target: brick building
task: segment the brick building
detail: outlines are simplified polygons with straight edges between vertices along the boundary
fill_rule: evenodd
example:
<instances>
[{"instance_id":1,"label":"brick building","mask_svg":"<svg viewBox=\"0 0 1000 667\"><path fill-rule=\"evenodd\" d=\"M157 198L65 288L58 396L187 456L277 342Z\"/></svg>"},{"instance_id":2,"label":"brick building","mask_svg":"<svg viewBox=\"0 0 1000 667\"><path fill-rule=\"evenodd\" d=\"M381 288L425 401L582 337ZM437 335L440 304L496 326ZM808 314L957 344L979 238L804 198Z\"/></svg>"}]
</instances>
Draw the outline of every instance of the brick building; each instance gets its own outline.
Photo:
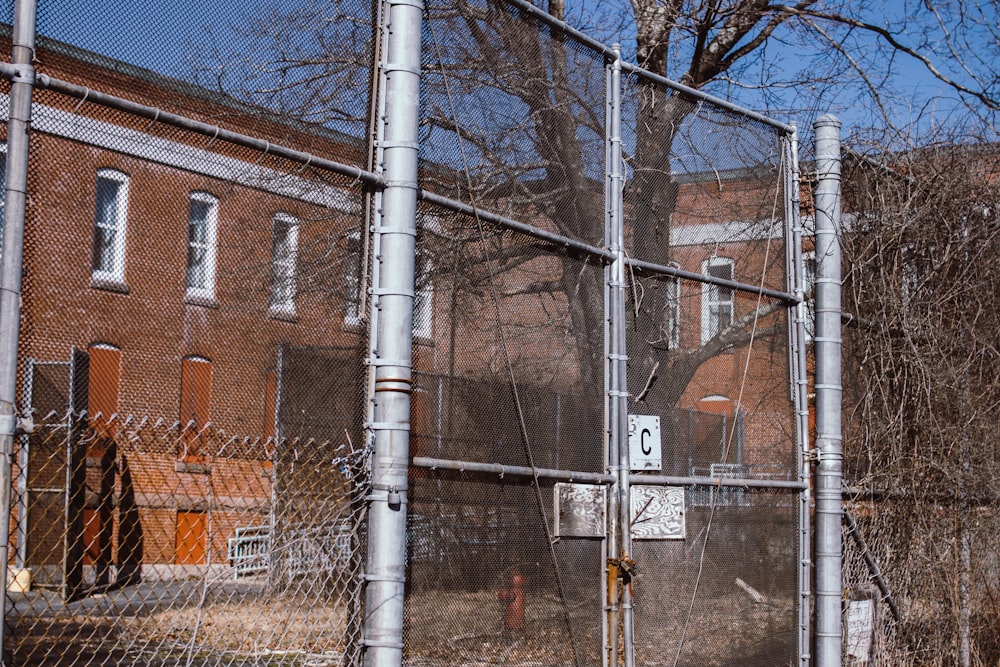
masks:
<instances>
[{"instance_id":1,"label":"brick building","mask_svg":"<svg viewBox=\"0 0 1000 667\"><path fill-rule=\"evenodd\" d=\"M310 166L148 120L40 89L35 100L27 217L21 341L23 404L44 427L20 441L15 541L18 566L32 568L37 583L61 586L66 597L77 596L89 586L183 573L186 566L233 565L232 539L276 534L285 515L303 531L315 528L282 498L307 497L315 516L342 511L328 480L346 479L350 472L333 462L341 452L363 448L366 344L364 239L371 204L358 184ZM673 473L707 474L709 466L772 460L771 447L791 453L785 395L774 409L761 407L786 388L787 363L741 345L705 359L675 407L688 432L675 428ZM476 311L457 318L445 261L423 258L414 329L417 383L413 401L413 454L429 455L441 437L445 399L465 406L449 428L481 431L490 428L489 381L497 366L492 338L483 329L491 305L481 296L459 306ZM60 79L354 165L366 163L366 140L291 121L230 99L64 45L44 42L38 53L38 69ZM770 244L784 233L769 211L753 210L740 202L761 202L775 175L735 172L692 175L681 182L670 242L673 262L684 271L733 280L784 262L782 249ZM555 415L573 405L584 413L580 346L554 341L543 322L568 321L566 293L537 295L511 317L521 374L534 410ZM674 281L667 346L679 352L699 348L730 325L757 310L766 329L777 318L752 297L721 286ZM553 446L535 464L579 469L602 468L600 423L565 421L559 438L593 440L590 461L566 461ZM565 271L557 258L541 256L513 272L524 284ZM682 456L679 449L715 439L717 453ZM303 476L300 457L314 456L320 473ZM783 290L784 272L769 272L766 287ZM757 468L756 475L792 475L792 460L780 471ZM753 430L755 451L744 451L744 429ZM728 206L711 204L723 186ZM738 431L736 447L725 445L726 433ZM447 398L438 380L452 377ZM425 229L442 225L425 215ZM488 443L479 454L496 458ZM762 345L784 335L770 332ZM689 211L711 211L707 220Z\"/></svg>"},{"instance_id":2,"label":"brick building","mask_svg":"<svg viewBox=\"0 0 1000 667\"><path fill-rule=\"evenodd\" d=\"M35 583L61 585L69 598L86 582L107 583L112 562L136 576L139 564L149 567L227 562L227 542L238 529L269 523L277 439L351 440L361 446L365 345L359 302L364 197L350 182L310 167L39 89L35 96L26 222L21 340L22 402L42 427L23 441L18 460L17 564L35 569ZM359 141L321 128L306 127L194 87L62 45L45 43L38 53L39 71L69 82L336 159L357 159ZM122 438L136 442L126 453Z\"/></svg>"}]
</instances>

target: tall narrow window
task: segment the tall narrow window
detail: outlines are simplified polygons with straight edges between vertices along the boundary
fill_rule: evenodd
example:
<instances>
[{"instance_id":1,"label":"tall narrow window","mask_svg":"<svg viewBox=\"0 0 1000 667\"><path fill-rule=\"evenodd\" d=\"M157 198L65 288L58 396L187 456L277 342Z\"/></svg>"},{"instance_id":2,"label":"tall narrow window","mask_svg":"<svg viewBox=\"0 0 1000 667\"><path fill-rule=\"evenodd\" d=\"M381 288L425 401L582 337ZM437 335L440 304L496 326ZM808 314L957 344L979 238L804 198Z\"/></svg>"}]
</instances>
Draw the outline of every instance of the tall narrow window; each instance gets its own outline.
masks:
<instances>
[{"instance_id":1,"label":"tall narrow window","mask_svg":"<svg viewBox=\"0 0 1000 667\"><path fill-rule=\"evenodd\" d=\"M182 360L180 420L182 430L182 438L180 456L184 462L199 463L204 461L203 445L204 427L208 424L211 398L212 366L209 360L199 357L189 357Z\"/></svg>"},{"instance_id":2,"label":"tall narrow window","mask_svg":"<svg viewBox=\"0 0 1000 667\"><path fill-rule=\"evenodd\" d=\"M218 201L214 196L201 192L192 192L190 196L189 209L188 244L186 279L187 296L208 299L214 299L216 268L216 245Z\"/></svg>"},{"instance_id":3,"label":"tall narrow window","mask_svg":"<svg viewBox=\"0 0 1000 667\"><path fill-rule=\"evenodd\" d=\"M812 341L815 335L816 320L815 311L815 291L816 269L816 257L814 251L803 253L803 264L804 268L803 285L806 300L805 341Z\"/></svg>"},{"instance_id":4,"label":"tall narrow window","mask_svg":"<svg viewBox=\"0 0 1000 667\"><path fill-rule=\"evenodd\" d=\"M733 323L734 291L732 287L708 283L704 283L702 287L701 322L701 341L703 345ZM702 263L702 274L712 278L732 281L734 276L734 263L732 259L721 257L713 257Z\"/></svg>"},{"instance_id":5,"label":"tall narrow window","mask_svg":"<svg viewBox=\"0 0 1000 667\"><path fill-rule=\"evenodd\" d=\"M432 263L429 257L425 254L418 252L416 259L415 284L415 297L413 307L413 336L430 339L433 335L433 302Z\"/></svg>"},{"instance_id":6,"label":"tall narrow window","mask_svg":"<svg viewBox=\"0 0 1000 667\"><path fill-rule=\"evenodd\" d=\"M298 222L296 218L283 213L277 213L273 221L272 246L272 268L271 305L272 310L282 314L293 315L295 311L294 302L296 287L296 266L297 256Z\"/></svg>"},{"instance_id":7,"label":"tall narrow window","mask_svg":"<svg viewBox=\"0 0 1000 667\"><path fill-rule=\"evenodd\" d=\"M118 410L121 352L118 348L105 344L92 344L88 349L90 359L88 375L88 416L96 432L103 437L112 437L115 432L115 425L110 419ZM102 442L95 442L92 446L103 446Z\"/></svg>"},{"instance_id":8,"label":"tall narrow window","mask_svg":"<svg viewBox=\"0 0 1000 667\"><path fill-rule=\"evenodd\" d=\"M348 235L345 239L346 249L345 247L346 268L344 274L345 326L356 325L360 323L361 304L359 291L360 287L360 276L362 269L362 246L359 232L355 232Z\"/></svg>"},{"instance_id":9,"label":"tall narrow window","mask_svg":"<svg viewBox=\"0 0 1000 667\"><path fill-rule=\"evenodd\" d=\"M431 338L433 334L433 302L432 261L427 255L420 252L420 245L418 244L415 262L415 285L412 332L415 337ZM346 237L346 249L347 265L344 275L345 325L356 325L360 323L361 304L360 283L360 273L362 269L362 246L359 233L352 233Z\"/></svg>"},{"instance_id":10,"label":"tall narrow window","mask_svg":"<svg viewBox=\"0 0 1000 667\"><path fill-rule=\"evenodd\" d=\"M129 178L126 174L110 169L102 169L97 172L93 240L92 267L92 278L96 281L100 281L124 284L125 254Z\"/></svg>"},{"instance_id":11,"label":"tall narrow window","mask_svg":"<svg viewBox=\"0 0 1000 667\"><path fill-rule=\"evenodd\" d=\"M670 278L665 280L666 296L666 300L663 324L664 330L662 334L665 342L670 349L678 349L680 346L680 282L675 278Z\"/></svg>"}]
</instances>

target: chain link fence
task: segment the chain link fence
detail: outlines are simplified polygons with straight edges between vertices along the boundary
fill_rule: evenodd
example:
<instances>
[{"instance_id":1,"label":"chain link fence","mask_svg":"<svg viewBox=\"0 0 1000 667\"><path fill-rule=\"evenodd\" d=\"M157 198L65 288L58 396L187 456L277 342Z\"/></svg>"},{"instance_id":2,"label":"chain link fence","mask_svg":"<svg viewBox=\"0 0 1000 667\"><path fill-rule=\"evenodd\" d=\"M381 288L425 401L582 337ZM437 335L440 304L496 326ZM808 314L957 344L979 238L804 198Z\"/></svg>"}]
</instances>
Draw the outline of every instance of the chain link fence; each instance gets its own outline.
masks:
<instances>
[{"instance_id":1,"label":"chain link fence","mask_svg":"<svg viewBox=\"0 0 1000 667\"><path fill-rule=\"evenodd\" d=\"M573 485L609 466L602 416L606 258L607 170L610 53L533 19L526 9L503 3L431 4L424 42L424 187L467 203L466 220L442 234L458 251L447 259L449 312L436 327L449 329L446 347L433 350L434 369L424 388L430 413L416 442L426 458L413 488L411 587L407 648L416 655L433 654L437 664L499 660L507 664L598 664L617 630L606 625L605 602L596 596L608 555L599 541L612 521L604 504L571 501L570 485L589 499L606 497L598 484ZM782 133L772 126L636 74L626 80L621 98L626 252L630 414L659 417L663 459L654 471L632 475L640 502L633 518L636 664L783 664L797 660L799 561L799 474L790 393L785 291L787 170ZM678 514L686 533L666 540L652 528L661 512ZM666 475L680 488L679 503L659 508ZM765 488L710 486L708 479L753 479ZM509 219L503 232L482 209ZM569 238L569 242L540 238L536 230ZM518 624L518 593L523 593L523 621ZM549 468L543 480L525 472ZM535 227L519 234L517 222Z\"/></svg>"},{"instance_id":2,"label":"chain link fence","mask_svg":"<svg viewBox=\"0 0 1000 667\"><path fill-rule=\"evenodd\" d=\"M8 594L6 654L15 664L354 664L359 663L369 454L365 422L364 230L371 204L357 181L329 170L314 155L367 168L375 26L370 3L336 7L210 6L191 23L135 2L106 11L42 2L38 8L38 70L49 78L35 91L29 168L20 357L20 407L35 420L35 430L17 441L11 535L13 583ZM304 50L335 40L352 45L351 61L297 68L285 36L305 25L324 25L329 32L296 42ZM336 115L317 115L317 107L332 108L329 94L339 95Z\"/></svg>"},{"instance_id":3,"label":"chain link fence","mask_svg":"<svg viewBox=\"0 0 1000 667\"><path fill-rule=\"evenodd\" d=\"M368 311L371 232L378 227L377 189L381 4L368 2L215 4L192 20L140 3L117 3L112 12L42 1L29 175L19 376L21 408L34 415L35 431L19 438L15 469L6 649L16 664L224 664L353 665L361 663L369 458ZM493 2L428 3L423 35L423 79L410 435L404 663L416 666L491 663L565 665L617 664L620 626L609 610L608 558L632 558L637 661L649 665L787 664L797 660L800 589L800 464L793 418L788 322L790 169L785 130L633 70L614 92L611 51L534 17L521 5ZM610 202L624 201L629 414L658 419L660 461L633 471L632 554L608 553L607 536L615 530L615 462L608 459L608 293L616 246L607 226ZM610 109L620 107L625 170L618 193L609 174Z\"/></svg>"}]
</instances>

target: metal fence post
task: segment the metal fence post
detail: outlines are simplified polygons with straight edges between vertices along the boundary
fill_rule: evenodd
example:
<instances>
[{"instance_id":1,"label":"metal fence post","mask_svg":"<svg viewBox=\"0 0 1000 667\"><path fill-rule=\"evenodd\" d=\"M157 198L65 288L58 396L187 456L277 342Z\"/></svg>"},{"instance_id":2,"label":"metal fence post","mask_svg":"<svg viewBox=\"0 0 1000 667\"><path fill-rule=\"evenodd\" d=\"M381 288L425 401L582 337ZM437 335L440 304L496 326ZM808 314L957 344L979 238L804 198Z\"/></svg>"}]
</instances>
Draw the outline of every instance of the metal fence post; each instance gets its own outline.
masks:
<instances>
[{"instance_id":1,"label":"metal fence post","mask_svg":"<svg viewBox=\"0 0 1000 667\"><path fill-rule=\"evenodd\" d=\"M825 114L814 122L818 179L815 192L816 228L816 334L814 339L816 358L816 452L817 460L816 483L816 657L818 667L840 667L842 652L841 512L842 452L841 422L842 416L841 351L841 262L839 241L841 204L840 120Z\"/></svg>"},{"instance_id":2,"label":"metal fence post","mask_svg":"<svg viewBox=\"0 0 1000 667\"><path fill-rule=\"evenodd\" d=\"M800 301L791 312L794 316L790 330L790 347L791 389L796 418L796 458L799 481L805 485L798 495L798 582L797 586L798 626L798 655L800 667L806 667L810 662L811 623L810 590L812 561L811 548L811 491L809 485L811 466L808 456L810 446L806 336L806 323L808 318L804 260L802 249L803 226L800 211L800 175L798 159L798 136L796 130L783 139L787 164L785 176L786 200L786 219L788 223L788 246L790 289Z\"/></svg>"},{"instance_id":3,"label":"metal fence post","mask_svg":"<svg viewBox=\"0 0 1000 667\"><path fill-rule=\"evenodd\" d=\"M0 651L5 645L7 568L9 544L13 447L16 423L16 390L23 248L32 93L35 75L32 64L34 55L36 0L18 0L15 9L12 42L12 62L15 72L11 84L7 147L7 164L3 226L2 266L0 270L0 536L0 556L4 569L4 577L0 591Z\"/></svg>"},{"instance_id":4,"label":"metal fence post","mask_svg":"<svg viewBox=\"0 0 1000 667\"><path fill-rule=\"evenodd\" d=\"M374 439L372 466L372 491L369 500L369 523L363 644L365 665L372 667L398 667L402 664L406 534L407 477L409 450L410 394L412 382L412 329L415 257L421 36L423 5L419 0L388 0L386 23L389 32L382 67L385 78L385 116L381 142L385 188L381 198L382 211L376 230L379 251L374 263L374 306L380 313L373 320L371 363L374 377L372 422L368 424Z\"/></svg>"},{"instance_id":5,"label":"metal fence post","mask_svg":"<svg viewBox=\"0 0 1000 667\"><path fill-rule=\"evenodd\" d=\"M611 507L617 507L617 535L609 543L610 558L626 561L631 558L629 455L627 436L628 389L626 375L625 257L624 250L623 196L624 180L621 140L621 59L620 46L616 43L611 47L614 55L609 85L608 159L607 224L606 240L609 249L616 257L606 273L607 289L607 334L609 461L609 472L617 476L616 498ZM632 667L634 660L632 589L624 579L620 580L614 582L620 585L622 640L626 667ZM617 664L617 595L611 599L611 652L609 664Z\"/></svg>"}]
</instances>

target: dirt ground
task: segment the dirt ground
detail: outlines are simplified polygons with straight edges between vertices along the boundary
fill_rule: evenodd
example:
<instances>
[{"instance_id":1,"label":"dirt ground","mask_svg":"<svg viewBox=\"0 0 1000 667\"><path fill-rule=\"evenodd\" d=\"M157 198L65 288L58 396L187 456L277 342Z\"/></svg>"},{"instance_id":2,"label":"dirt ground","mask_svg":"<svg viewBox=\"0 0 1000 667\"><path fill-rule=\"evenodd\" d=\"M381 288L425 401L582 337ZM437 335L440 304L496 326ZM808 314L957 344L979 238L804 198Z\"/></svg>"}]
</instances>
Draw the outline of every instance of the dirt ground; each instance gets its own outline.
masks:
<instances>
[{"instance_id":1,"label":"dirt ground","mask_svg":"<svg viewBox=\"0 0 1000 667\"><path fill-rule=\"evenodd\" d=\"M357 655L356 625L349 628L347 607L342 604L319 605L315 598L292 594L268 595L262 587L235 584L207 591L194 582L148 584L64 605L50 592L12 598L16 611L8 616L7 646L12 648L12 665L191 665L342 667ZM523 631L504 629L505 607L494 590L473 591L429 591L410 594L406 603L404 665L408 667L438 667L507 665L514 667L595 667L601 663L602 616L599 601L562 602L553 594L527 595ZM729 595L657 604L655 609L636 608L636 665L643 667L777 667L795 662L795 612L790 600L753 601L740 591Z\"/></svg>"}]
</instances>

